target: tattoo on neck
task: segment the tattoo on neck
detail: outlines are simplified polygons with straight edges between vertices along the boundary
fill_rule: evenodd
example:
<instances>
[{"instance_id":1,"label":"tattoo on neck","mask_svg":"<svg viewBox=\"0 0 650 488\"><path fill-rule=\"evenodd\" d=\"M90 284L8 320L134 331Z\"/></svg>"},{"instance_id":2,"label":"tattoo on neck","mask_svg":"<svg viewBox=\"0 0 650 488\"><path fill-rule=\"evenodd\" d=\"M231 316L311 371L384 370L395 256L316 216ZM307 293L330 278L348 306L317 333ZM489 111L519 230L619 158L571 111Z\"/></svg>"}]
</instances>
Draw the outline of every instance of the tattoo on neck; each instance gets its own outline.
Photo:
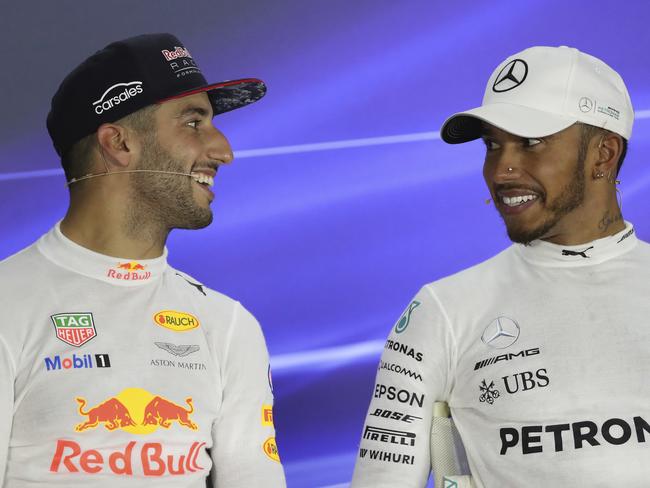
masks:
<instances>
[{"instance_id":1,"label":"tattoo on neck","mask_svg":"<svg viewBox=\"0 0 650 488\"><path fill-rule=\"evenodd\" d=\"M609 210L606 210L602 218L598 224L598 228L603 232L607 231L611 225L622 220L622 215L619 210L619 212L612 216Z\"/></svg>"}]
</instances>

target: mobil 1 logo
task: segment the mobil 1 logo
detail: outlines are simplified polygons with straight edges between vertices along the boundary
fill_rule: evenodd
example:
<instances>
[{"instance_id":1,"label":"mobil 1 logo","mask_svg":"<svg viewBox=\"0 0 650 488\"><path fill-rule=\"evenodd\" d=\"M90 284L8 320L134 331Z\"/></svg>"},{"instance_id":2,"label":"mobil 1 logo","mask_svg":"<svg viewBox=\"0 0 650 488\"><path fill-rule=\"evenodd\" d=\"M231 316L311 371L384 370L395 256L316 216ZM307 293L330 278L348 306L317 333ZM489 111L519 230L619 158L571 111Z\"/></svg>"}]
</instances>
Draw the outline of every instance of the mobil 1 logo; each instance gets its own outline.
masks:
<instances>
[{"instance_id":1,"label":"mobil 1 logo","mask_svg":"<svg viewBox=\"0 0 650 488\"><path fill-rule=\"evenodd\" d=\"M72 356L65 356L57 355L44 358L44 360L46 371L64 370L73 370L99 368L111 368L111 362L108 353L103 354L72 354Z\"/></svg>"}]
</instances>

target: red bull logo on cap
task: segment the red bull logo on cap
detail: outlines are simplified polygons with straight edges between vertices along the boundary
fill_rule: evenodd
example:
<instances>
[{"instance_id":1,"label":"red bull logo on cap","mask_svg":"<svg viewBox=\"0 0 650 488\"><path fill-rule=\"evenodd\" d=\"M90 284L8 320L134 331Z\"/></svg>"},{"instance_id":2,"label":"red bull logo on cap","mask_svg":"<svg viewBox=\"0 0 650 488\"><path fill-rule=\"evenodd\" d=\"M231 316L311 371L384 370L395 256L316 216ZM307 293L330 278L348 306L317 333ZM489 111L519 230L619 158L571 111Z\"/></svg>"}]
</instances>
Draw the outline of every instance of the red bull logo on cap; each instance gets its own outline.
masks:
<instances>
[{"instance_id":1,"label":"red bull logo on cap","mask_svg":"<svg viewBox=\"0 0 650 488\"><path fill-rule=\"evenodd\" d=\"M175 46L174 50L170 51L171 50L162 50L161 52L164 57L166 61L172 61L178 58L185 57L192 58L191 54L185 47Z\"/></svg>"},{"instance_id":2,"label":"red bull logo on cap","mask_svg":"<svg viewBox=\"0 0 650 488\"><path fill-rule=\"evenodd\" d=\"M131 281L138 281L150 279L152 274L150 271L146 271L146 265L134 261L124 263L118 262L116 266L107 270L107 277L118 280Z\"/></svg>"},{"instance_id":3,"label":"red bull logo on cap","mask_svg":"<svg viewBox=\"0 0 650 488\"><path fill-rule=\"evenodd\" d=\"M199 320L194 316L188 313L169 310L165 310L156 313L153 317L155 324L177 332L181 332L197 328L200 326Z\"/></svg>"},{"instance_id":4,"label":"red bull logo on cap","mask_svg":"<svg viewBox=\"0 0 650 488\"><path fill-rule=\"evenodd\" d=\"M193 422L190 416L194 411L192 397L185 398L186 407L173 402L161 396L154 395L145 390L137 388L127 388L115 396L86 409L87 400L82 397L74 398L78 404L78 413L87 418L84 422L78 423L75 427L75 431L82 432L103 425L109 432L119 429L132 434L149 434L161 427L169 429L174 421L179 426L194 430L198 429L197 424Z\"/></svg>"}]
</instances>

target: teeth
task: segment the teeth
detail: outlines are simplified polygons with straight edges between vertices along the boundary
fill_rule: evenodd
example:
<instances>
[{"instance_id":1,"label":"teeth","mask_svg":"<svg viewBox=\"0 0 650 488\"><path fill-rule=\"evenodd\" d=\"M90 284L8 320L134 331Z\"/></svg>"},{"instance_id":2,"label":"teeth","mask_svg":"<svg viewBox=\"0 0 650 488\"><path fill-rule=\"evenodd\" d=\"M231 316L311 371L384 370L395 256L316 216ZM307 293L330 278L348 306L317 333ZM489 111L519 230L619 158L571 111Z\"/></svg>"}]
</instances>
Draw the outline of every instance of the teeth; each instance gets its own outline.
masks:
<instances>
[{"instance_id":1,"label":"teeth","mask_svg":"<svg viewBox=\"0 0 650 488\"><path fill-rule=\"evenodd\" d=\"M537 199L537 195L531 194L527 195L510 197L504 196L502 198L503 203L507 205L512 207L520 205L529 201Z\"/></svg>"},{"instance_id":2,"label":"teeth","mask_svg":"<svg viewBox=\"0 0 650 488\"><path fill-rule=\"evenodd\" d=\"M196 181L201 184L204 184L210 187L213 187L214 183L214 177L212 177L208 175L200 173L191 173L192 178Z\"/></svg>"}]
</instances>

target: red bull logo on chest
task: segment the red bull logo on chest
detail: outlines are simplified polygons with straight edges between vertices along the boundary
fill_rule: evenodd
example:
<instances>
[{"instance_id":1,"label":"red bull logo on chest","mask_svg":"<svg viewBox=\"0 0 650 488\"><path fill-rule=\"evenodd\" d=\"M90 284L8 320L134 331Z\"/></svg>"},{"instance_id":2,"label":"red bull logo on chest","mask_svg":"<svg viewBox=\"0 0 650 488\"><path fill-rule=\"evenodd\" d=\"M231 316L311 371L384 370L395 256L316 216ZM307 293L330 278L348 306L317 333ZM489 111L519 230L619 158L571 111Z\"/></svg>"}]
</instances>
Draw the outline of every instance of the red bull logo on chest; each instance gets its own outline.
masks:
<instances>
[{"instance_id":1,"label":"red bull logo on chest","mask_svg":"<svg viewBox=\"0 0 650 488\"><path fill-rule=\"evenodd\" d=\"M92 313L86 312L82 313L61 313L50 316L56 332L56 337L66 343L73 346L78 347L88 342L97 335L93 318Z\"/></svg>"},{"instance_id":2,"label":"red bull logo on chest","mask_svg":"<svg viewBox=\"0 0 650 488\"><path fill-rule=\"evenodd\" d=\"M177 441L173 446L160 442L144 442L132 441L121 447L115 447L113 442L109 447L83 448L79 442L69 439L59 439L50 466L50 472L83 473L87 474L106 473L129 476L136 475L152 476L183 475L209 469L200 465L198 459L201 454L206 460L205 442L196 441L188 442L185 447ZM198 426L190 416L195 412L191 396L184 399L185 405L181 404L139 388L128 388L116 395L89 406L86 398L76 396L77 412L85 419L74 426L74 432L81 433L102 427L109 432L122 431L138 435L145 435L155 432L158 428L198 430Z\"/></svg>"},{"instance_id":3,"label":"red bull logo on chest","mask_svg":"<svg viewBox=\"0 0 650 488\"><path fill-rule=\"evenodd\" d=\"M192 397L185 398L186 407L163 397L138 388L128 388L113 397L98 403L90 408L86 408L87 402L85 398L79 396L75 399L78 404L78 413L82 416L87 417L84 422L78 423L75 427L75 431L80 432L98 427L103 425L109 432L118 429L134 434L149 434L161 427L169 429L174 421L178 426L194 430L198 429L197 424L192 421L191 415L194 411Z\"/></svg>"}]
</instances>

